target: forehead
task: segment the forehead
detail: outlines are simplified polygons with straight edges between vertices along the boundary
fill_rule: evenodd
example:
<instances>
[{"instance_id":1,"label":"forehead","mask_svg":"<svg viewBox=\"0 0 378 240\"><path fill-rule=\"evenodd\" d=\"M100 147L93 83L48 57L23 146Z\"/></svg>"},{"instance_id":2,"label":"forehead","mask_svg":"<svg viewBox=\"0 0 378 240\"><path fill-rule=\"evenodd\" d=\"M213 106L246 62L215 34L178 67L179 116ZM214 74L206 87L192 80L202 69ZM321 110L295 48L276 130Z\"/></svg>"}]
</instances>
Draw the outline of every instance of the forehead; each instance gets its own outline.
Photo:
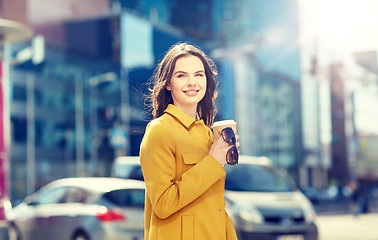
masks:
<instances>
[{"instance_id":1,"label":"forehead","mask_svg":"<svg viewBox=\"0 0 378 240\"><path fill-rule=\"evenodd\" d=\"M199 57L192 55L187 55L177 59L175 66L174 72L179 71L191 72L192 71L196 72L201 70L204 71L204 67L203 63Z\"/></svg>"}]
</instances>

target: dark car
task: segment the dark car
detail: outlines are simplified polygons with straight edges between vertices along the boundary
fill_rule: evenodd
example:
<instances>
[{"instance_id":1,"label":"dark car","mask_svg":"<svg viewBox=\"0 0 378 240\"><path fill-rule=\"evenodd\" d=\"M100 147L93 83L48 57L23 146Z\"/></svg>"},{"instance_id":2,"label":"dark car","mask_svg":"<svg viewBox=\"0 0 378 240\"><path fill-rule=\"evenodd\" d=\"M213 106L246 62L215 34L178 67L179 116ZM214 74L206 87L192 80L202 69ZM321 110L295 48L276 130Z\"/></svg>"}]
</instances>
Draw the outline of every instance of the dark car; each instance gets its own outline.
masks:
<instances>
[{"instance_id":1,"label":"dark car","mask_svg":"<svg viewBox=\"0 0 378 240\"><path fill-rule=\"evenodd\" d=\"M285 171L278 171L267 157L260 157L240 156L239 164L236 166L224 166L227 173L226 180L226 189L225 193L226 203L226 208L233 221L239 240L255 239L264 240L318 240L318 231L315 222L316 214L312 204L307 198L294 184L287 175Z\"/></svg>"},{"instance_id":2,"label":"dark car","mask_svg":"<svg viewBox=\"0 0 378 240\"><path fill-rule=\"evenodd\" d=\"M364 191L361 197L360 196L359 202L360 206L359 207L361 212L364 213L378 213L378 187L371 187Z\"/></svg>"},{"instance_id":3,"label":"dark car","mask_svg":"<svg viewBox=\"0 0 378 240\"><path fill-rule=\"evenodd\" d=\"M143 231L145 186L143 181L121 179L115 178L104 178L84 177L82 178L69 178L57 180L48 184L32 195L28 197L20 204L12 209L7 213L7 217L9 225L9 240L38 240L48 239L59 240L143 240Z\"/></svg>"}]
</instances>

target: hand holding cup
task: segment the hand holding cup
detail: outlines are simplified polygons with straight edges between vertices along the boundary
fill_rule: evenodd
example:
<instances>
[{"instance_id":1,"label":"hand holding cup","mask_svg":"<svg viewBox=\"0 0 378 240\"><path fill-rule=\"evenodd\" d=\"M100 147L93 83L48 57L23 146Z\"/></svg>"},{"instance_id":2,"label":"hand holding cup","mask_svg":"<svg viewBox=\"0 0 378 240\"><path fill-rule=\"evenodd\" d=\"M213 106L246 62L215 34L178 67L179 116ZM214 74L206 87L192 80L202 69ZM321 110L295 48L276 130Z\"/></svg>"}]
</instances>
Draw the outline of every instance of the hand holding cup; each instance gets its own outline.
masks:
<instances>
[{"instance_id":1,"label":"hand holding cup","mask_svg":"<svg viewBox=\"0 0 378 240\"><path fill-rule=\"evenodd\" d=\"M238 146L240 145L236 140L240 137L236 135L236 122L233 120L224 120L213 123L212 129L216 140L209 154L214 154L217 160L223 167L224 163L225 165L224 158L229 165L238 165L238 153L239 155ZM214 147L216 149L218 145L220 146L218 151L212 151ZM217 159L218 155L223 156L218 158ZM226 143L227 145L223 144Z\"/></svg>"}]
</instances>

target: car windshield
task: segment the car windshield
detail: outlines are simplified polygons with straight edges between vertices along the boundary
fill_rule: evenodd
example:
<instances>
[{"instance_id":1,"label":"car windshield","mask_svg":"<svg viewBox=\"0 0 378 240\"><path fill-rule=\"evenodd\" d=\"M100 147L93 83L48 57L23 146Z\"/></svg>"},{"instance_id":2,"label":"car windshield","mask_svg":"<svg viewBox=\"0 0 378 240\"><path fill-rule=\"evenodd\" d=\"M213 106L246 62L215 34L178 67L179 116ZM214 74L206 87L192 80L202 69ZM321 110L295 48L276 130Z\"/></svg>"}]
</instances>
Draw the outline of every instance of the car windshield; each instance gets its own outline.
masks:
<instances>
[{"instance_id":1,"label":"car windshield","mask_svg":"<svg viewBox=\"0 0 378 240\"><path fill-rule=\"evenodd\" d=\"M104 194L104 198L116 205L120 206L121 207L144 207L145 193L146 192L142 189L124 189L120 190L117 190L108 192Z\"/></svg>"},{"instance_id":2,"label":"car windshield","mask_svg":"<svg viewBox=\"0 0 378 240\"><path fill-rule=\"evenodd\" d=\"M136 165L130 164L117 164L114 169L114 173L113 176L116 177L131 179L141 180L143 181L144 180L142 170L140 165L134 164Z\"/></svg>"},{"instance_id":3,"label":"car windshield","mask_svg":"<svg viewBox=\"0 0 378 240\"><path fill-rule=\"evenodd\" d=\"M235 191L242 191L265 192L289 192L294 191L294 187L289 183L287 179L282 176L274 169L270 167L266 166L246 164L240 164L237 166L224 166L227 173L225 186L226 190Z\"/></svg>"}]
</instances>

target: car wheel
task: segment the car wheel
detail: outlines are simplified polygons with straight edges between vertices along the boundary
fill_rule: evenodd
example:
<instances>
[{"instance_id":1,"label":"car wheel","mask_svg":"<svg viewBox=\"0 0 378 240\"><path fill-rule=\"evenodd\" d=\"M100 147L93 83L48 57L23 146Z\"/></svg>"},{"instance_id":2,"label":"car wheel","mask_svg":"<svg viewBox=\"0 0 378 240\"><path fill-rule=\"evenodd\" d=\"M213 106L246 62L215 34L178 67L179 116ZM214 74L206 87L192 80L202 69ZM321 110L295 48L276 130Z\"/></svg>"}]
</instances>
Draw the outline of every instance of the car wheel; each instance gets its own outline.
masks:
<instances>
[{"instance_id":1,"label":"car wheel","mask_svg":"<svg viewBox=\"0 0 378 240\"><path fill-rule=\"evenodd\" d=\"M8 231L8 239L11 240L21 240L21 237L19 232L17 228L12 224L10 226L9 224Z\"/></svg>"},{"instance_id":2,"label":"car wheel","mask_svg":"<svg viewBox=\"0 0 378 240\"><path fill-rule=\"evenodd\" d=\"M83 232L79 232L75 234L73 240L90 240L88 236L84 233Z\"/></svg>"}]
</instances>

